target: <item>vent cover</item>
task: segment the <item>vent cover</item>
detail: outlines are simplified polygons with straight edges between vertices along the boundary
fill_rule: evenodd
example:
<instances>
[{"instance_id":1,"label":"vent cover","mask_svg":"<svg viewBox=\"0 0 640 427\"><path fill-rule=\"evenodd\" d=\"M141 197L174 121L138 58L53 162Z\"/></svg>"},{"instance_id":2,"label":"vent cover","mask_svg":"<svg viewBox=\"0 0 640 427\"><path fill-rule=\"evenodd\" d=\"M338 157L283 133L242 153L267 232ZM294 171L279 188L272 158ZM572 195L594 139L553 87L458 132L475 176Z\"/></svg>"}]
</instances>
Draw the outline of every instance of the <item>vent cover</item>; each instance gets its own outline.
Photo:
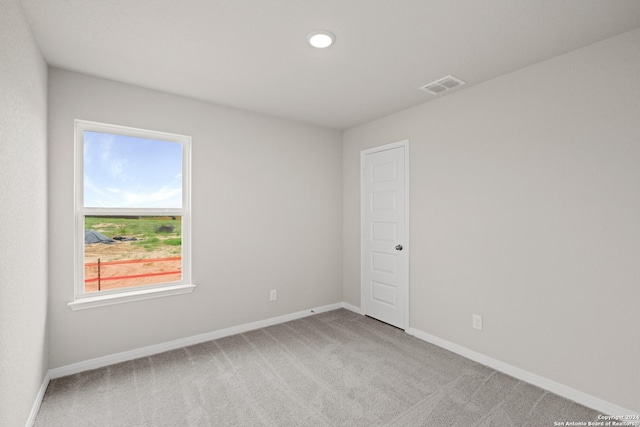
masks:
<instances>
[{"instance_id":1,"label":"vent cover","mask_svg":"<svg viewBox=\"0 0 640 427\"><path fill-rule=\"evenodd\" d=\"M465 84L465 82L451 75L449 75L438 80L418 88L433 95L437 95Z\"/></svg>"}]
</instances>

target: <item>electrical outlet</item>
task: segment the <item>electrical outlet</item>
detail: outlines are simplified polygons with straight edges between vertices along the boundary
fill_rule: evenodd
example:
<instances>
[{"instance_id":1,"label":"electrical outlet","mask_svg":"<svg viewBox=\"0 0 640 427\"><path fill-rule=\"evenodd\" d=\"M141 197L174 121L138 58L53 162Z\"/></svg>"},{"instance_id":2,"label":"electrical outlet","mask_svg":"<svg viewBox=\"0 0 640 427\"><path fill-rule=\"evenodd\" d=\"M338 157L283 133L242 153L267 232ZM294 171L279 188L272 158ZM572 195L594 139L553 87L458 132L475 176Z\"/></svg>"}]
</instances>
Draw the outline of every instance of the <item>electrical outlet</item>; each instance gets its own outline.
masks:
<instances>
[{"instance_id":1,"label":"electrical outlet","mask_svg":"<svg viewBox=\"0 0 640 427\"><path fill-rule=\"evenodd\" d=\"M475 329L479 330L483 330L482 320L482 316L475 314L473 314L472 317L472 327Z\"/></svg>"},{"instance_id":2,"label":"electrical outlet","mask_svg":"<svg viewBox=\"0 0 640 427\"><path fill-rule=\"evenodd\" d=\"M273 301L277 300L277 290L273 289L275 290L270 290L270 301Z\"/></svg>"}]
</instances>

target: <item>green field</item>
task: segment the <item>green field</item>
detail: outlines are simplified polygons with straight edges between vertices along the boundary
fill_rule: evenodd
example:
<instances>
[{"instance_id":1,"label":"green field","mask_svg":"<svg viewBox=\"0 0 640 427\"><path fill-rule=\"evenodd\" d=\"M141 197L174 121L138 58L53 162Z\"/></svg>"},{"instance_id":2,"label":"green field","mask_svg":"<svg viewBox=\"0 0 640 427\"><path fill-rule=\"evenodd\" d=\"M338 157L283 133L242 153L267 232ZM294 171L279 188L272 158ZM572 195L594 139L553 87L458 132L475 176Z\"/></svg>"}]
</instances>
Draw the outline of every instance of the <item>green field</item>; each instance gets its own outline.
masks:
<instances>
[{"instance_id":1,"label":"green field","mask_svg":"<svg viewBox=\"0 0 640 427\"><path fill-rule=\"evenodd\" d=\"M153 251L159 249L166 249L173 253L180 254L182 241L181 236L181 217L161 217L153 216L131 217L123 217L85 216L85 230L95 230L111 238L115 236L121 236L127 238L136 238L131 244L145 248L146 250Z\"/></svg>"}]
</instances>

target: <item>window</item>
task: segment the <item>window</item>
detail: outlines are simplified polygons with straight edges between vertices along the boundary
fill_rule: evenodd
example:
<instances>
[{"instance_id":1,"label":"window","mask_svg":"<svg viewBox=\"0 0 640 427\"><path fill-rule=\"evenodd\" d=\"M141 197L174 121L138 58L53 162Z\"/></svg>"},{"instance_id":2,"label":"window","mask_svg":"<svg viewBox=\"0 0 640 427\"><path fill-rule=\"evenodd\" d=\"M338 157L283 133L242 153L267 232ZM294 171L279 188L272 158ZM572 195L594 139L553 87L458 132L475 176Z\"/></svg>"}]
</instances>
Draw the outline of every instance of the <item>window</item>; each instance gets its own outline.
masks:
<instances>
[{"instance_id":1,"label":"window","mask_svg":"<svg viewBox=\"0 0 640 427\"><path fill-rule=\"evenodd\" d=\"M74 309L78 309L189 292L194 288L190 280L190 137L106 124L76 120L76 237L75 300L68 304Z\"/></svg>"}]
</instances>

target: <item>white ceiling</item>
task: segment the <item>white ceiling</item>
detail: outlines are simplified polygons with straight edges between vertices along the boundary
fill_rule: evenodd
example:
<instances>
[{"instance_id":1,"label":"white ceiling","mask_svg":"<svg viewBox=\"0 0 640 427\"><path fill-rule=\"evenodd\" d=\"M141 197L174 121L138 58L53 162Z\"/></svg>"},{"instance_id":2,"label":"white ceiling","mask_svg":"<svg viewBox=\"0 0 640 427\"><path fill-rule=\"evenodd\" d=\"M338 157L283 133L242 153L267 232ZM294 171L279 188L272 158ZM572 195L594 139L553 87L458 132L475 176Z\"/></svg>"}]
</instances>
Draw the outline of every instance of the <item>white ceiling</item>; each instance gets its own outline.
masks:
<instances>
[{"instance_id":1,"label":"white ceiling","mask_svg":"<svg viewBox=\"0 0 640 427\"><path fill-rule=\"evenodd\" d=\"M35 36L48 63L57 67L230 106L338 129L344 129L434 99L417 88L450 73L465 80L469 86L636 28L640 27L640 1L633 0L110 0L22 0ZM327 29L336 35L336 44L328 49L313 49L307 43L307 34L316 29Z\"/></svg>"}]
</instances>

